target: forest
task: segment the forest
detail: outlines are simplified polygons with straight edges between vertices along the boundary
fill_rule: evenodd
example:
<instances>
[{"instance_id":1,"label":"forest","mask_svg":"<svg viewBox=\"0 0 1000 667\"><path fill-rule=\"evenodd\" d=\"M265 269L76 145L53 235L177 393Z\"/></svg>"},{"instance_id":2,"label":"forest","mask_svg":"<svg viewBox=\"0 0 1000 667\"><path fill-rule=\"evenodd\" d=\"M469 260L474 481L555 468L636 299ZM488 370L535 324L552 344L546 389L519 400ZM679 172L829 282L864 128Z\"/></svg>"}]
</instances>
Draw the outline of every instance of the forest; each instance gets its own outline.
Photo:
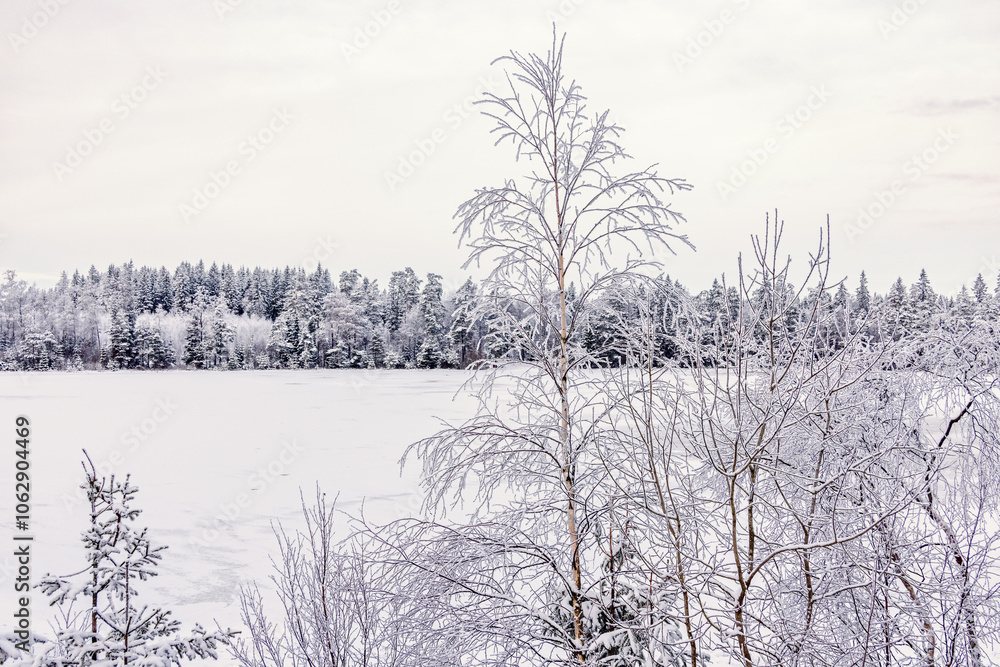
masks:
<instances>
[{"instance_id":1,"label":"forest","mask_svg":"<svg viewBox=\"0 0 1000 667\"><path fill-rule=\"evenodd\" d=\"M342 271L336 281L322 265L310 274L299 268L251 269L183 262L173 270L127 264L63 275L51 290L27 284L9 271L0 287L0 370L156 369L183 368L227 370L281 368L465 368L476 361L528 354L528 349L514 349L493 330L489 319L475 321L472 315L488 298L472 280L445 294L441 275L430 273L423 280L409 267L393 273L385 289L356 270ZM832 315L838 326L823 333L834 347L855 334L876 342L888 334L896 339L941 326L966 326L977 320L996 321L1000 309L1000 276L991 290L980 274L954 297L936 294L925 270L909 288L901 277L883 294L871 292L864 272L852 290L845 279L828 290L794 296L786 316L789 328L806 327L813 304ZM633 323L645 301L653 300L664 359L674 358L676 344L669 341L679 336L712 336L721 323L738 311L744 298L735 285L724 286L718 278L708 289L692 294L679 282L663 275L649 279L638 294L607 289L597 300L588 300L571 341L605 363L621 363L612 340L619 325ZM758 307L772 297L764 285L744 297ZM570 306L578 299L572 283L565 293ZM524 305L510 304L514 316L526 317ZM797 295L794 284L782 284L778 288Z\"/></svg>"}]
</instances>

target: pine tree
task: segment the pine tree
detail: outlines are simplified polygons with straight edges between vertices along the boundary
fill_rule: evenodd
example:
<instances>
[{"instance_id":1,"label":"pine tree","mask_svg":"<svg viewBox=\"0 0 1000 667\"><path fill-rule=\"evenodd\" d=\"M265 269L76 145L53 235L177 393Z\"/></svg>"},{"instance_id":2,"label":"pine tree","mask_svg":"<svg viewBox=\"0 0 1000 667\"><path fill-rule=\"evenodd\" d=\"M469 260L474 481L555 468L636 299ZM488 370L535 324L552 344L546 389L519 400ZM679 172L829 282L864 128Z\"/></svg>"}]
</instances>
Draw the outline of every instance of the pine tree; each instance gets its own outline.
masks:
<instances>
[{"instance_id":1,"label":"pine tree","mask_svg":"<svg viewBox=\"0 0 1000 667\"><path fill-rule=\"evenodd\" d=\"M976 303L966 286L963 284L954 301L953 316L966 325L971 325L976 312Z\"/></svg>"},{"instance_id":2,"label":"pine tree","mask_svg":"<svg viewBox=\"0 0 1000 667\"><path fill-rule=\"evenodd\" d=\"M391 334L396 333L402 326L409 311L419 303L420 286L421 282L411 267L407 267L402 271L396 271L392 273L387 292L387 301L385 318Z\"/></svg>"},{"instance_id":3,"label":"pine tree","mask_svg":"<svg viewBox=\"0 0 1000 667\"><path fill-rule=\"evenodd\" d=\"M298 318L294 317L287 313L283 313L286 318L286 326L285 330L286 338L285 352L286 356L285 362L288 367L295 368L300 367L300 361L303 350L301 329Z\"/></svg>"},{"instance_id":4,"label":"pine tree","mask_svg":"<svg viewBox=\"0 0 1000 667\"><path fill-rule=\"evenodd\" d=\"M142 266L137 273L135 298L137 311L141 313L146 312L152 313L155 309L155 279L156 275L154 271L148 267Z\"/></svg>"},{"instance_id":5,"label":"pine tree","mask_svg":"<svg viewBox=\"0 0 1000 667\"><path fill-rule=\"evenodd\" d=\"M989 295L987 286L983 278L981 273L977 275L977 276L973 286L973 292L975 299L978 304L982 304L987 300Z\"/></svg>"},{"instance_id":6,"label":"pine tree","mask_svg":"<svg viewBox=\"0 0 1000 667\"><path fill-rule=\"evenodd\" d=\"M381 368L385 366L386 356L385 340L383 335L381 329L376 329L373 333L369 344L368 353L371 364L376 368Z\"/></svg>"},{"instance_id":7,"label":"pine tree","mask_svg":"<svg viewBox=\"0 0 1000 667\"><path fill-rule=\"evenodd\" d=\"M906 289L901 277L899 277L890 290L886 298L885 305L890 311L889 315L894 316L899 316L907 301L907 296Z\"/></svg>"},{"instance_id":8,"label":"pine tree","mask_svg":"<svg viewBox=\"0 0 1000 667\"><path fill-rule=\"evenodd\" d=\"M182 311L187 311L195 299L197 288L192 276L192 269L190 263L186 262L180 263L175 271L173 281L173 295L174 307Z\"/></svg>"},{"instance_id":9,"label":"pine tree","mask_svg":"<svg viewBox=\"0 0 1000 667\"><path fill-rule=\"evenodd\" d=\"M841 283L838 288L833 298L833 304L836 309L844 309L848 307L849 303L849 293L844 283Z\"/></svg>"},{"instance_id":10,"label":"pine tree","mask_svg":"<svg viewBox=\"0 0 1000 667\"><path fill-rule=\"evenodd\" d=\"M267 342L267 347L270 358L274 360L276 367L290 367L290 357L294 356L294 351L290 351L290 347L294 349L298 342L297 337L297 319L295 330L291 331L291 323L287 313L282 313L272 323Z\"/></svg>"},{"instance_id":11,"label":"pine tree","mask_svg":"<svg viewBox=\"0 0 1000 667\"><path fill-rule=\"evenodd\" d=\"M209 296L213 299L217 298L220 294L221 286L221 275L217 265L214 261L206 275L205 284L206 290Z\"/></svg>"},{"instance_id":12,"label":"pine tree","mask_svg":"<svg viewBox=\"0 0 1000 667\"><path fill-rule=\"evenodd\" d=\"M204 367L205 363L205 349L202 317L202 311L192 311L186 332L184 351L184 360L185 364L200 369Z\"/></svg>"},{"instance_id":13,"label":"pine tree","mask_svg":"<svg viewBox=\"0 0 1000 667\"><path fill-rule=\"evenodd\" d=\"M868 282L864 271L862 271L860 277L859 286L855 294L856 302L856 309L860 312L868 313L871 305L871 296L869 290Z\"/></svg>"},{"instance_id":14,"label":"pine tree","mask_svg":"<svg viewBox=\"0 0 1000 667\"><path fill-rule=\"evenodd\" d=\"M73 354L69 364L68 370L78 371L83 370L84 367L80 348L77 345L73 350Z\"/></svg>"},{"instance_id":15,"label":"pine tree","mask_svg":"<svg viewBox=\"0 0 1000 667\"><path fill-rule=\"evenodd\" d=\"M442 343L443 325L445 310L442 300L443 290L441 281L442 277L433 273L427 275L427 282L421 295L420 311L424 321L424 337L417 358L417 365L421 368L439 368L444 360L445 350Z\"/></svg>"},{"instance_id":16,"label":"pine tree","mask_svg":"<svg viewBox=\"0 0 1000 667\"><path fill-rule=\"evenodd\" d=\"M156 333L153 328L143 325L136 327L135 338L135 354L134 361L136 366L140 368L151 368L153 364L152 359L154 352L154 334Z\"/></svg>"},{"instance_id":17,"label":"pine tree","mask_svg":"<svg viewBox=\"0 0 1000 667\"><path fill-rule=\"evenodd\" d=\"M150 368L159 369L169 368L174 365L176 360L174 351L171 346L164 341L159 328L155 327L150 329L150 350L148 359Z\"/></svg>"},{"instance_id":18,"label":"pine tree","mask_svg":"<svg viewBox=\"0 0 1000 667\"><path fill-rule=\"evenodd\" d=\"M112 320L109 332L108 367L115 369L125 369L131 367L133 361L134 329L121 309L115 309L112 315Z\"/></svg>"},{"instance_id":19,"label":"pine tree","mask_svg":"<svg viewBox=\"0 0 1000 667\"><path fill-rule=\"evenodd\" d=\"M725 291L718 279L714 279L710 289L702 294L700 299L702 327L705 335L702 341L704 345L714 346L723 342L719 337L722 323L727 321L727 301Z\"/></svg>"},{"instance_id":20,"label":"pine tree","mask_svg":"<svg viewBox=\"0 0 1000 667\"><path fill-rule=\"evenodd\" d=\"M339 280L339 291L344 294L354 303L361 303L363 296L363 292L361 288L361 277L360 272L355 268L350 271L345 271L341 273Z\"/></svg>"},{"instance_id":21,"label":"pine tree","mask_svg":"<svg viewBox=\"0 0 1000 667\"><path fill-rule=\"evenodd\" d=\"M231 264L223 264L221 271L221 275L220 294L227 308L233 313L237 315L242 314L242 292L239 288L238 279Z\"/></svg>"},{"instance_id":22,"label":"pine tree","mask_svg":"<svg viewBox=\"0 0 1000 667\"><path fill-rule=\"evenodd\" d=\"M917 283L912 286L910 292L910 302L913 312L913 320L912 325L916 330L925 331L930 327L932 318L937 309L937 297L932 288L926 270L922 269Z\"/></svg>"},{"instance_id":23,"label":"pine tree","mask_svg":"<svg viewBox=\"0 0 1000 667\"><path fill-rule=\"evenodd\" d=\"M41 642L35 646L35 656L22 662L49 667L70 664L86 667L92 665L179 665L182 659L217 658L216 647L229 642L233 632L206 632L199 624L187 635L180 634L180 621L172 620L170 611L138 604L138 584L154 576L165 546L157 546L148 538L146 528L138 528L135 523L141 511L132 506L137 490L128 476L123 480L98 476L88 456L84 465L86 476L85 488L90 508L90 526L82 535L88 565L80 572L64 577L45 576L39 586L53 604L64 610L64 626L59 630L54 643Z\"/></svg>"},{"instance_id":24,"label":"pine tree","mask_svg":"<svg viewBox=\"0 0 1000 667\"><path fill-rule=\"evenodd\" d=\"M307 369L314 368L317 366L319 356L315 333L311 328L307 327L302 331L301 338L301 349L299 353L299 367Z\"/></svg>"},{"instance_id":25,"label":"pine tree","mask_svg":"<svg viewBox=\"0 0 1000 667\"><path fill-rule=\"evenodd\" d=\"M155 307L161 308L165 312L170 312L174 307L174 292L173 281L169 272L165 267L161 267L158 274L156 284L154 302L155 300Z\"/></svg>"},{"instance_id":26,"label":"pine tree","mask_svg":"<svg viewBox=\"0 0 1000 667\"><path fill-rule=\"evenodd\" d=\"M453 321L449 331L449 337L452 344L458 352L458 365L463 368L468 364L468 351L471 343L472 331L472 310L476 303L476 287L469 277L455 294L454 303Z\"/></svg>"},{"instance_id":27,"label":"pine tree","mask_svg":"<svg viewBox=\"0 0 1000 667\"><path fill-rule=\"evenodd\" d=\"M220 366L225 364L228 357L228 346L234 337L234 331L226 319L226 308L221 298L215 308L211 328L211 340L212 362L212 366Z\"/></svg>"}]
</instances>

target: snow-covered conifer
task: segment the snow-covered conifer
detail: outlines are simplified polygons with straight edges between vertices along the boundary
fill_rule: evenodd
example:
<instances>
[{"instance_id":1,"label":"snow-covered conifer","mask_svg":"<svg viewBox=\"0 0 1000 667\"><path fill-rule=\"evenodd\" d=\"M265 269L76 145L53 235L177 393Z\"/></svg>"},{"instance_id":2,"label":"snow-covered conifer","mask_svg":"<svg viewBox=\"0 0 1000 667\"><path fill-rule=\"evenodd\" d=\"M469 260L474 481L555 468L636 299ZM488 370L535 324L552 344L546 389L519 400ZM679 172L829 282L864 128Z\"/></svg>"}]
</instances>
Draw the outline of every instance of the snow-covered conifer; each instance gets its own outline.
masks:
<instances>
[{"instance_id":1,"label":"snow-covered conifer","mask_svg":"<svg viewBox=\"0 0 1000 667\"><path fill-rule=\"evenodd\" d=\"M54 639L37 641L30 655L5 655L12 667L63 667L68 664L80 666L123 667L128 664L161 667L181 664L182 660L217 657L217 646L230 642L231 632L208 632L198 624L189 632L181 633L180 622L172 619L170 611L144 604L141 584L154 576L166 546L156 545L136 523L140 511L133 504L138 489L127 475L124 479L99 476L88 456L84 464L86 493L90 512L89 528L82 535L86 564L79 572L66 576L45 576L38 585L51 604L59 607L59 627Z\"/></svg>"}]
</instances>

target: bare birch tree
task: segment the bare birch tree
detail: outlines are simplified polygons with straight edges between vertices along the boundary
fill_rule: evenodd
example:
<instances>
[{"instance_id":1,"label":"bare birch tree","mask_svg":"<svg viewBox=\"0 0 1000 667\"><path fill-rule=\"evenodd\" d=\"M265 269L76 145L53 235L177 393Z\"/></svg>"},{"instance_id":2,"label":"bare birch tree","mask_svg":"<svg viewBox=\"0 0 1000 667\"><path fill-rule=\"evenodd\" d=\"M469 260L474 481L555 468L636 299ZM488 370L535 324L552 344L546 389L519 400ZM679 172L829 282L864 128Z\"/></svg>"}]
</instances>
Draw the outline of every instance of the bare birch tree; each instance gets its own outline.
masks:
<instances>
[{"instance_id":1,"label":"bare birch tree","mask_svg":"<svg viewBox=\"0 0 1000 667\"><path fill-rule=\"evenodd\" d=\"M506 66L509 93L486 95L483 112L494 121L498 145L509 141L531 170L522 178L481 189L458 209L458 231L471 247L469 263L494 262L482 292L489 296L475 315L489 324L513 354L488 374L478 417L417 444L409 452L422 460L432 516L470 485L475 494L474 522L499 523L521 533L551 570L551 584L532 592L531 613L552 626L562 624L560 650L551 652L545 660L581 663L602 654L596 642L609 640L590 605L612 578L626 575L615 569L626 560L618 547L626 522L611 519L611 499L603 494L600 466L594 452L593 421L587 417L603 401L599 385L584 371L599 361L575 340L588 304L624 277L655 265L654 254L669 250L669 241L688 242L673 229L683 218L660 198L689 188L684 181L659 177L652 167L636 171L619 170L629 157L618 142L622 129L610 122L608 112L589 114L580 87L563 72L563 43L555 39L546 57L513 53L496 61ZM504 405L492 390L507 382L514 405ZM518 362L516 372L504 373L509 362Z\"/></svg>"},{"instance_id":2,"label":"bare birch tree","mask_svg":"<svg viewBox=\"0 0 1000 667\"><path fill-rule=\"evenodd\" d=\"M410 554L417 542L410 540L405 521L374 529L357 518L343 536L337 537L335 503L329 503L318 488L315 503L308 507L303 501L304 530L291 534L279 526L274 529L279 548L271 580L282 611L280 624L269 620L267 597L256 585L244 589L241 596L242 614L249 637L232 642L231 655L244 667L344 667L457 666L463 646L452 637L433 630L445 620L439 593L416 584L417 558L401 559L399 554Z\"/></svg>"},{"instance_id":3,"label":"bare birch tree","mask_svg":"<svg viewBox=\"0 0 1000 667\"><path fill-rule=\"evenodd\" d=\"M688 665L720 650L741 665L984 664L981 645L996 633L986 611L997 606L994 564L998 546L990 528L997 519L992 488L997 447L996 337L988 332L936 333L904 347L891 341L873 347L823 306L823 293L837 287L829 282L829 251L824 238L806 266L801 288L791 289L790 261L779 256L781 226L775 219L764 238L755 240L754 270L740 273L740 310L709 333L700 331L697 317L686 318L694 330L678 333L681 365L668 365L655 353L653 311L649 308L625 336L629 364L618 374L599 449L609 474L634 516L633 550L641 554L656 588L673 595L688 638Z\"/></svg>"}]
</instances>

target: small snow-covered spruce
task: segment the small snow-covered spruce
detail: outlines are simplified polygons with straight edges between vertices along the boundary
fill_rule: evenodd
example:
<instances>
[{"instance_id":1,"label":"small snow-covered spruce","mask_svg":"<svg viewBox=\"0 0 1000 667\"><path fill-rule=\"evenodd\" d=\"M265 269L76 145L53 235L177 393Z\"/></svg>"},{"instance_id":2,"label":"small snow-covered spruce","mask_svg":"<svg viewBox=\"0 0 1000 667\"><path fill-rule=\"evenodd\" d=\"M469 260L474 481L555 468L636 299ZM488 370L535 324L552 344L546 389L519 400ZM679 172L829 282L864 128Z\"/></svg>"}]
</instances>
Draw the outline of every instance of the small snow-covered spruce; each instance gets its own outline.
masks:
<instances>
[{"instance_id":1,"label":"small snow-covered spruce","mask_svg":"<svg viewBox=\"0 0 1000 667\"><path fill-rule=\"evenodd\" d=\"M152 544L145 530L134 523L141 511L131 506L138 489L128 478L99 477L88 455L83 465L86 476L85 488L90 508L90 526L82 534L86 555L86 566L78 572L62 577L46 575L38 585L52 604L59 607L58 630L54 640L36 640L31 654L9 652L0 642L0 661L16 666L51 667L69 665L106 667L133 664L157 667L180 664L182 659L217 658L216 646L229 643L232 631L207 632L198 624L187 634L181 634L179 621L169 618L172 612L138 603L137 583L154 576L165 546Z\"/></svg>"}]
</instances>

